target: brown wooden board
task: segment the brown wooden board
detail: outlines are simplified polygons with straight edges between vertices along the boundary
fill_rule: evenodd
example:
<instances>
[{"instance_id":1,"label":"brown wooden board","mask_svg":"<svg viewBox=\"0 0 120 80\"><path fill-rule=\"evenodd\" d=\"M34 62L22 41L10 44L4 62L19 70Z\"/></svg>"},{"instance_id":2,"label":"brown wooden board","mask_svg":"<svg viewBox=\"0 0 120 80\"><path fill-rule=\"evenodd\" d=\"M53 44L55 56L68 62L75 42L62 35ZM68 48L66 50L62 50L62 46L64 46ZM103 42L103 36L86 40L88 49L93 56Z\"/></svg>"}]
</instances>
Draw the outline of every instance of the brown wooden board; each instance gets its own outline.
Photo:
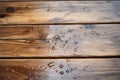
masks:
<instances>
[{"instance_id":1,"label":"brown wooden board","mask_svg":"<svg viewBox=\"0 0 120 80\"><path fill-rule=\"evenodd\" d=\"M31 39L29 40L34 39L42 39L40 40L45 39L45 41L48 34L49 28L47 25L41 25L43 26L37 25L3 25L5 26L0 26L0 39L17 39L15 40L20 39Z\"/></svg>"},{"instance_id":2,"label":"brown wooden board","mask_svg":"<svg viewBox=\"0 0 120 80\"><path fill-rule=\"evenodd\" d=\"M33 59L27 60L28 59L18 60L20 59L12 60L7 59L5 60L0 60L0 79L3 80L82 80L80 79L85 80L119 80L120 78L120 59L65 59L50 59L52 60L44 59L45 60L41 59L37 60Z\"/></svg>"},{"instance_id":3,"label":"brown wooden board","mask_svg":"<svg viewBox=\"0 0 120 80\"><path fill-rule=\"evenodd\" d=\"M118 56L116 55L120 56L120 25L118 24L100 24L98 25L18 25L0 26L0 55L1 57L18 56Z\"/></svg>"},{"instance_id":4,"label":"brown wooden board","mask_svg":"<svg viewBox=\"0 0 120 80\"><path fill-rule=\"evenodd\" d=\"M31 2L27 1L29 2L0 2L0 24L48 24L65 23L105 23L120 22L120 1L37 1Z\"/></svg>"}]
</instances>

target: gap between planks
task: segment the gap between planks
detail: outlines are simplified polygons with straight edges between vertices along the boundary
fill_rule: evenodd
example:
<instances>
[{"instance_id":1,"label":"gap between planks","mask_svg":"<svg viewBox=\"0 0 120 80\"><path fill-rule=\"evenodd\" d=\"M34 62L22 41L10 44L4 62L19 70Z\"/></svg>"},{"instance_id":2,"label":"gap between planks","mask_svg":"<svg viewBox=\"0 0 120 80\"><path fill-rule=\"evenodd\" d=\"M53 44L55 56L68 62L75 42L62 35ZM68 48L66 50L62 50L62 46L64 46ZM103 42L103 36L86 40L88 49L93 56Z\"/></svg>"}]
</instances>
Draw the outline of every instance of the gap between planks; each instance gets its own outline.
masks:
<instances>
[{"instance_id":1,"label":"gap between planks","mask_svg":"<svg viewBox=\"0 0 120 80\"><path fill-rule=\"evenodd\" d=\"M37 57L39 56L29 57L0 57L0 59L103 59L106 58L104 59L116 58L120 58L120 55L108 56L110 55L106 56L41 56Z\"/></svg>"},{"instance_id":2,"label":"gap between planks","mask_svg":"<svg viewBox=\"0 0 120 80\"><path fill-rule=\"evenodd\" d=\"M109 1L107 2L112 1L118 1L120 0L0 0L0 2L28 2L29 1L29 2L42 1Z\"/></svg>"},{"instance_id":3,"label":"gap between planks","mask_svg":"<svg viewBox=\"0 0 120 80\"><path fill-rule=\"evenodd\" d=\"M23 24L25 23L21 24L17 23L11 24L13 23L6 24L2 23L4 24L0 24L0 26L2 26L9 25L7 26L12 25L83 25L96 24L120 24L120 20L119 22L113 22L115 21L111 22L82 22L74 23L76 22L72 23L38 23L26 24L27 23Z\"/></svg>"}]
</instances>

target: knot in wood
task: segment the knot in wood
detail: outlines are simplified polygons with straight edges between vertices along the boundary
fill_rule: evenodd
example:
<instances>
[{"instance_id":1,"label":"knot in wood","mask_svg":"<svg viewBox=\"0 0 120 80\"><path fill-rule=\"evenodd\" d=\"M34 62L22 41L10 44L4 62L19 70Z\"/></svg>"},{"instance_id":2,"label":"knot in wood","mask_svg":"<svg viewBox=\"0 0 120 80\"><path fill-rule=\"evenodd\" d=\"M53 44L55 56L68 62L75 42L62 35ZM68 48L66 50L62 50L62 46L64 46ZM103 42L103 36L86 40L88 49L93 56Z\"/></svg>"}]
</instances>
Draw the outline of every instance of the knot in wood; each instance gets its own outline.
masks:
<instances>
[{"instance_id":1,"label":"knot in wood","mask_svg":"<svg viewBox=\"0 0 120 80\"><path fill-rule=\"evenodd\" d=\"M8 7L7 10L7 12L11 12L10 13L14 12L14 8L12 7Z\"/></svg>"}]
</instances>

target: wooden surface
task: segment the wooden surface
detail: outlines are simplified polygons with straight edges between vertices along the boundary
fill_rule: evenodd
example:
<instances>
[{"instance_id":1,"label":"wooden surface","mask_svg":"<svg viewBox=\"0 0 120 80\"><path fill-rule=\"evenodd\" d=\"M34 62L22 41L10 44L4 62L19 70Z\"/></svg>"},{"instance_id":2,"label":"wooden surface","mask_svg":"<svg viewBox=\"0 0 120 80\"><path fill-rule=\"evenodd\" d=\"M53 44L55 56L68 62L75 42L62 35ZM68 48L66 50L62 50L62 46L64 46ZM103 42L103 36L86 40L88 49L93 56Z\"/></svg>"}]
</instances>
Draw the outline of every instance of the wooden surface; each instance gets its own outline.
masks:
<instances>
[{"instance_id":1,"label":"wooden surface","mask_svg":"<svg viewBox=\"0 0 120 80\"><path fill-rule=\"evenodd\" d=\"M4 26L0 26L0 40L0 56L42 56L74 56L78 55L83 56L91 56L89 55L96 56L110 56L119 55L120 57L120 25L118 24L99 24L95 25L19 25L15 26L15 25Z\"/></svg>"},{"instance_id":2,"label":"wooden surface","mask_svg":"<svg viewBox=\"0 0 120 80\"><path fill-rule=\"evenodd\" d=\"M119 80L120 78L120 20L120 0L105 0L97 1L99 0L89 1L80 1L67 0L65 1L61 0L57 1L53 0L23 0L0 0L0 80Z\"/></svg>"},{"instance_id":3,"label":"wooden surface","mask_svg":"<svg viewBox=\"0 0 120 80\"><path fill-rule=\"evenodd\" d=\"M0 2L0 24L48 24L65 23L106 23L119 22L120 20L120 1L41 1L43 2L37 1L33 1L35 2Z\"/></svg>"},{"instance_id":4,"label":"wooden surface","mask_svg":"<svg viewBox=\"0 0 120 80\"><path fill-rule=\"evenodd\" d=\"M1 25L0 26L0 39L17 39L15 40L19 39L23 40L21 39L28 39L26 40L33 39L37 39L46 40L46 38L49 32L48 33L49 29L49 26L45 25L40 26L42 25L3 25L5 26Z\"/></svg>"},{"instance_id":5,"label":"wooden surface","mask_svg":"<svg viewBox=\"0 0 120 80\"><path fill-rule=\"evenodd\" d=\"M119 80L120 78L120 59L95 59L97 60L91 59L71 59L67 60L59 59L51 59L51 60L46 59L34 60L36 59L28 60L25 59L21 60L11 60L5 59L7 60L0 60L0 79L3 80L57 80L55 79L60 80L94 80Z\"/></svg>"}]
</instances>

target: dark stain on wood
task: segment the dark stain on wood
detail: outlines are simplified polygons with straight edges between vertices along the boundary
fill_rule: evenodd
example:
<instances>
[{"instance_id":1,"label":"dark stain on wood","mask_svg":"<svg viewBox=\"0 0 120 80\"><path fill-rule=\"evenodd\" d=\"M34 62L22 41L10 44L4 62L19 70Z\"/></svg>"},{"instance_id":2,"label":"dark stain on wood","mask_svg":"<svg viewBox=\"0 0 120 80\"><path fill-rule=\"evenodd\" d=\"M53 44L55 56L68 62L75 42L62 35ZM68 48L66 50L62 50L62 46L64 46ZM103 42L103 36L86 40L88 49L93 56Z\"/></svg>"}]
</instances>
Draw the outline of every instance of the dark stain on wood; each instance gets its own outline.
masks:
<instances>
[{"instance_id":1,"label":"dark stain on wood","mask_svg":"<svg viewBox=\"0 0 120 80\"><path fill-rule=\"evenodd\" d=\"M111 40L114 42L114 45L118 46L116 47L120 46L120 35L115 35L117 36L112 36Z\"/></svg>"},{"instance_id":2,"label":"dark stain on wood","mask_svg":"<svg viewBox=\"0 0 120 80\"><path fill-rule=\"evenodd\" d=\"M4 18L8 15L5 14L0 14L0 18Z\"/></svg>"},{"instance_id":3,"label":"dark stain on wood","mask_svg":"<svg viewBox=\"0 0 120 80\"><path fill-rule=\"evenodd\" d=\"M94 29L96 27L94 25L88 24L90 25L85 25L85 28L88 29Z\"/></svg>"},{"instance_id":4,"label":"dark stain on wood","mask_svg":"<svg viewBox=\"0 0 120 80\"><path fill-rule=\"evenodd\" d=\"M12 17L17 14L18 15L20 15L24 13L28 13L29 11L29 13L35 9L31 7L32 6L36 5L34 4L35 5L31 4L25 4L23 3L22 5L21 3L21 6L18 2L18 6L15 6L15 3L11 4L11 2L2 2L2 4L0 4L0 11L1 15L0 13L0 18L7 18L5 17L9 18L7 17ZM23 5L24 4L24 5L24 7L20 7L23 6ZM29 7L30 5L30 8Z\"/></svg>"}]
</instances>

